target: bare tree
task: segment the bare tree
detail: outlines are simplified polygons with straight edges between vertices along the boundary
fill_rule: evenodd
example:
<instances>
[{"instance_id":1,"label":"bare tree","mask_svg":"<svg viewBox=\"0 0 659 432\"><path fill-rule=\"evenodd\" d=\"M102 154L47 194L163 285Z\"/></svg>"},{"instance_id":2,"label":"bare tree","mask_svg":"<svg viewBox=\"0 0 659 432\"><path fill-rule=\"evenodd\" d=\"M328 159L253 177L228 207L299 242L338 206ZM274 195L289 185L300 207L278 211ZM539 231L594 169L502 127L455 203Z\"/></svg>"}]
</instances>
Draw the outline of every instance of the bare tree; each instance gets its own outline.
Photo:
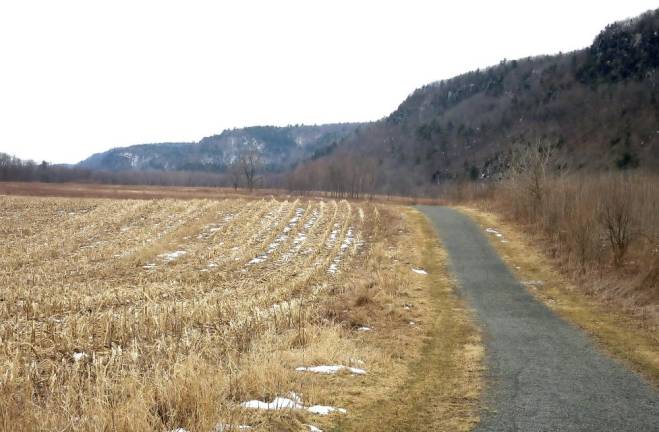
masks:
<instances>
[{"instance_id":1,"label":"bare tree","mask_svg":"<svg viewBox=\"0 0 659 432\"><path fill-rule=\"evenodd\" d=\"M243 176L244 175L247 188L251 191L254 189L258 173L261 168L262 162L262 151L256 143L250 143L246 145L239 158L239 161Z\"/></svg>"},{"instance_id":2,"label":"bare tree","mask_svg":"<svg viewBox=\"0 0 659 432\"><path fill-rule=\"evenodd\" d=\"M620 182L612 184L607 192L602 199L599 210L600 222L604 229L612 251L614 264L617 267L621 266L625 255L631 242L635 236L634 225L635 227L633 204L633 194L629 183L624 180Z\"/></svg>"},{"instance_id":3,"label":"bare tree","mask_svg":"<svg viewBox=\"0 0 659 432\"><path fill-rule=\"evenodd\" d=\"M537 140L528 145L517 147L513 152L508 174L513 186L516 190L523 202L528 206L527 210L530 216L536 215L541 209L546 192L546 184L550 166L551 158L551 145L547 142L541 140Z\"/></svg>"},{"instance_id":4,"label":"bare tree","mask_svg":"<svg viewBox=\"0 0 659 432\"><path fill-rule=\"evenodd\" d=\"M240 182L242 175L242 167L240 159L234 159L228 166L227 171L232 185L235 191L240 186Z\"/></svg>"}]
</instances>

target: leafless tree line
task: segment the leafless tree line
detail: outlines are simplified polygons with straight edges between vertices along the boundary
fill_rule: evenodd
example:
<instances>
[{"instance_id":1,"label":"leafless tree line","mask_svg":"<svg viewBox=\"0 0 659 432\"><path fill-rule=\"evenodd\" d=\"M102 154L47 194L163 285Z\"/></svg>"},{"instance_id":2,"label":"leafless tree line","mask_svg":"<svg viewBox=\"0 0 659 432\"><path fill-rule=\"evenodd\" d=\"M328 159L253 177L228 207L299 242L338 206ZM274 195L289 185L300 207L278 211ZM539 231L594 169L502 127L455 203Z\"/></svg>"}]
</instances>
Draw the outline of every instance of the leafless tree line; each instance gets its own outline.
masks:
<instances>
[{"instance_id":1,"label":"leafless tree line","mask_svg":"<svg viewBox=\"0 0 659 432\"><path fill-rule=\"evenodd\" d=\"M378 172L377 162L372 158L357 159L350 155L346 154L335 157L313 161L299 166L286 175L283 181L283 186L291 192L303 194L322 191L335 198L360 198L374 194L377 188Z\"/></svg>"}]
</instances>

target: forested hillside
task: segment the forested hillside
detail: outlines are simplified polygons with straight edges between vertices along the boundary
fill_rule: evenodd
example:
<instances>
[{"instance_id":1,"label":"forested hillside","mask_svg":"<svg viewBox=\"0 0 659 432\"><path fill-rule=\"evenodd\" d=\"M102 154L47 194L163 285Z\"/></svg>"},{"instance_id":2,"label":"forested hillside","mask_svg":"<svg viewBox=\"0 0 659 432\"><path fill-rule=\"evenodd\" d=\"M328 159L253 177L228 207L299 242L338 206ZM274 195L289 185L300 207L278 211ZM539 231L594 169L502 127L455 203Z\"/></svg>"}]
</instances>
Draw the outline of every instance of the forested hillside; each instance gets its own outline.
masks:
<instances>
[{"instance_id":1,"label":"forested hillside","mask_svg":"<svg viewBox=\"0 0 659 432\"><path fill-rule=\"evenodd\" d=\"M282 127L260 126L226 130L220 134L204 138L196 143L171 143L145 144L113 149L102 153L98 153L79 163L78 167L98 170L121 171L132 170L197 171L218 173L225 172L230 165L240 158L241 154L248 150L258 150L264 169L268 171L279 171L290 168L300 161L329 152L332 145L355 130L361 124L353 123L313 126L302 125Z\"/></svg>"},{"instance_id":2,"label":"forested hillside","mask_svg":"<svg viewBox=\"0 0 659 432\"><path fill-rule=\"evenodd\" d=\"M228 130L195 143L170 143L135 145L96 154L81 162L71 171L5 157L2 170L3 179L72 179L119 183L244 186L251 187L283 187L297 191L324 191L353 196L366 193L421 194L446 181L485 181L504 177L516 152L532 143L550 155L551 169L556 172L582 173L630 170L659 171L659 93L657 71L659 64L659 8L635 18L614 23L605 28L588 48L573 52L502 61L497 65L426 85L413 92L392 114L377 122L282 127L260 126Z\"/></svg>"},{"instance_id":3,"label":"forested hillside","mask_svg":"<svg viewBox=\"0 0 659 432\"><path fill-rule=\"evenodd\" d=\"M573 172L635 169L657 170L659 166L659 115L657 77L659 58L659 9L636 18L608 25L587 49L564 54L501 61L498 65L427 85L414 91L391 115L344 140L332 155L313 162L291 174L288 183L300 188L311 182L311 188L349 190L362 184L372 184L378 191L404 193L420 190L445 180L497 178L507 169L513 149L538 140L551 152L553 169ZM369 173L355 172L353 163L367 166Z\"/></svg>"}]
</instances>

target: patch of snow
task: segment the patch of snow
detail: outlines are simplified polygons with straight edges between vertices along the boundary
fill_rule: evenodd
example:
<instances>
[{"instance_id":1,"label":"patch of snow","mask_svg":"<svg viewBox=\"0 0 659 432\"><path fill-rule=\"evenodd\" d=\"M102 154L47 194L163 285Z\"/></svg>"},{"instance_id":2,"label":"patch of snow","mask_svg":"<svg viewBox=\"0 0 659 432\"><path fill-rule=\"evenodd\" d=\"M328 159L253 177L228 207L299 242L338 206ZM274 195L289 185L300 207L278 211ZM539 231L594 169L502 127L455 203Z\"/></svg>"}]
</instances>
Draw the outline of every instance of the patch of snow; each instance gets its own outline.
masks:
<instances>
[{"instance_id":1,"label":"patch of snow","mask_svg":"<svg viewBox=\"0 0 659 432\"><path fill-rule=\"evenodd\" d=\"M343 414L347 413L347 410L342 408L337 408L330 406L317 405L313 405L305 409L309 412L319 415L328 415L334 412L343 413Z\"/></svg>"},{"instance_id":2,"label":"patch of snow","mask_svg":"<svg viewBox=\"0 0 659 432\"><path fill-rule=\"evenodd\" d=\"M158 255L159 257L163 258L164 261L169 262L176 260L176 259L187 254L187 251L181 250L176 250L176 251L165 253Z\"/></svg>"},{"instance_id":3,"label":"patch of snow","mask_svg":"<svg viewBox=\"0 0 659 432\"><path fill-rule=\"evenodd\" d=\"M236 425L221 423L217 423L213 431L214 432L225 432L236 431L251 430L253 426L245 425Z\"/></svg>"},{"instance_id":4,"label":"patch of snow","mask_svg":"<svg viewBox=\"0 0 659 432\"><path fill-rule=\"evenodd\" d=\"M262 262L266 261L267 257L266 255L261 255L254 258L248 262L249 265L262 263Z\"/></svg>"},{"instance_id":5,"label":"patch of snow","mask_svg":"<svg viewBox=\"0 0 659 432\"><path fill-rule=\"evenodd\" d=\"M496 236L500 238L504 236L496 230L492 228L486 228L485 231L489 233L494 234Z\"/></svg>"},{"instance_id":6,"label":"patch of snow","mask_svg":"<svg viewBox=\"0 0 659 432\"><path fill-rule=\"evenodd\" d=\"M268 410L291 409L300 409L305 408L300 403L291 399L287 398L280 397L276 397L272 402L264 402L257 400L251 400L246 402L240 403L243 408L255 409Z\"/></svg>"},{"instance_id":7,"label":"patch of snow","mask_svg":"<svg viewBox=\"0 0 659 432\"><path fill-rule=\"evenodd\" d=\"M316 405L305 407L300 396L292 392L286 397L275 397L272 402L265 402L257 400L251 400L240 404L241 407L250 409L273 410L289 409L294 410L305 410L311 413L321 415L327 415L334 412L343 413L347 413L347 410L330 406Z\"/></svg>"},{"instance_id":8,"label":"patch of snow","mask_svg":"<svg viewBox=\"0 0 659 432\"><path fill-rule=\"evenodd\" d=\"M335 374L343 370L346 370L352 374L361 375L366 374L366 371L364 369L349 367L342 365L319 365L321 366L303 367L297 367L295 371L303 371L315 373L326 374Z\"/></svg>"},{"instance_id":9,"label":"patch of snow","mask_svg":"<svg viewBox=\"0 0 659 432\"><path fill-rule=\"evenodd\" d=\"M346 237L342 243L339 251L332 263L328 269L328 273L332 274L336 274L338 271L338 265L341 261L342 256L343 256L349 247L354 241L353 228L349 227L346 233ZM336 241L336 235L333 234L339 230L337 230L331 232L330 240L332 240L331 244L334 244ZM332 239L332 235L334 235L334 240Z\"/></svg>"},{"instance_id":10,"label":"patch of snow","mask_svg":"<svg viewBox=\"0 0 659 432\"><path fill-rule=\"evenodd\" d=\"M322 430L315 426L310 424L305 424L303 425L308 427L310 432L323 432Z\"/></svg>"},{"instance_id":11,"label":"patch of snow","mask_svg":"<svg viewBox=\"0 0 659 432\"><path fill-rule=\"evenodd\" d=\"M85 359L88 358L88 354L87 354L84 352L75 352L71 355L75 363L76 361L76 363Z\"/></svg>"},{"instance_id":12,"label":"patch of snow","mask_svg":"<svg viewBox=\"0 0 659 432\"><path fill-rule=\"evenodd\" d=\"M347 232L346 233L346 237L340 247L341 251L345 251L352 243L354 239L352 227L349 227Z\"/></svg>"},{"instance_id":13,"label":"patch of snow","mask_svg":"<svg viewBox=\"0 0 659 432\"><path fill-rule=\"evenodd\" d=\"M357 331L364 332L371 331L372 329L370 327L366 326L361 326L357 328Z\"/></svg>"},{"instance_id":14,"label":"patch of snow","mask_svg":"<svg viewBox=\"0 0 659 432\"><path fill-rule=\"evenodd\" d=\"M339 232L340 226L337 222L335 225L334 223L333 229L330 234L326 243L326 247L328 248L332 248L336 241Z\"/></svg>"},{"instance_id":15,"label":"patch of snow","mask_svg":"<svg viewBox=\"0 0 659 432\"><path fill-rule=\"evenodd\" d=\"M427 271L421 268L412 268L412 271L418 274L425 275L429 274L428 273Z\"/></svg>"},{"instance_id":16,"label":"patch of snow","mask_svg":"<svg viewBox=\"0 0 659 432\"><path fill-rule=\"evenodd\" d=\"M297 208L294 217L290 219L288 225L283 229L282 233L277 236L274 241L269 244L267 249L265 252L249 261L247 264L247 266L261 263L267 260L269 256L277 250L281 244L285 242L288 238L288 234L298 222L304 214L305 210L304 208Z\"/></svg>"},{"instance_id":17,"label":"patch of snow","mask_svg":"<svg viewBox=\"0 0 659 432\"><path fill-rule=\"evenodd\" d=\"M139 156L131 153L129 152L124 152L120 153L120 156L126 158L129 162L132 168L137 167L139 159Z\"/></svg>"}]
</instances>

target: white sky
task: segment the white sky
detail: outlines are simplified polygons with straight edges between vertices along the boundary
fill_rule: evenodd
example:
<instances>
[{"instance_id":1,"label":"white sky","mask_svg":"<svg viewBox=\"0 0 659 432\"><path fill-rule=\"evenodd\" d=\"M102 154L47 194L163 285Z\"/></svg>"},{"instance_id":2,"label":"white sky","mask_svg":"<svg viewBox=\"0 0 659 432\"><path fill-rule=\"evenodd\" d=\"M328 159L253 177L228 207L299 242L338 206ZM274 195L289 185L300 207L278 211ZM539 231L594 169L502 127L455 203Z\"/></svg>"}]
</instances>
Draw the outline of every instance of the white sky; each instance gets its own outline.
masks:
<instances>
[{"instance_id":1,"label":"white sky","mask_svg":"<svg viewBox=\"0 0 659 432\"><path fill-rule=\"evenodd\" d=\"M656 0L558 1L462 1L286 1L192 1L0 0L0 151L21 157L54 162L76 162L95 152L131 144L170 141L194 141L227 128L253 125L365 121L379 119L394 110L412 90L424 84L508 59L573 50L587 46L606 24L658 7Z\"/></svg>"}]
</instances>

